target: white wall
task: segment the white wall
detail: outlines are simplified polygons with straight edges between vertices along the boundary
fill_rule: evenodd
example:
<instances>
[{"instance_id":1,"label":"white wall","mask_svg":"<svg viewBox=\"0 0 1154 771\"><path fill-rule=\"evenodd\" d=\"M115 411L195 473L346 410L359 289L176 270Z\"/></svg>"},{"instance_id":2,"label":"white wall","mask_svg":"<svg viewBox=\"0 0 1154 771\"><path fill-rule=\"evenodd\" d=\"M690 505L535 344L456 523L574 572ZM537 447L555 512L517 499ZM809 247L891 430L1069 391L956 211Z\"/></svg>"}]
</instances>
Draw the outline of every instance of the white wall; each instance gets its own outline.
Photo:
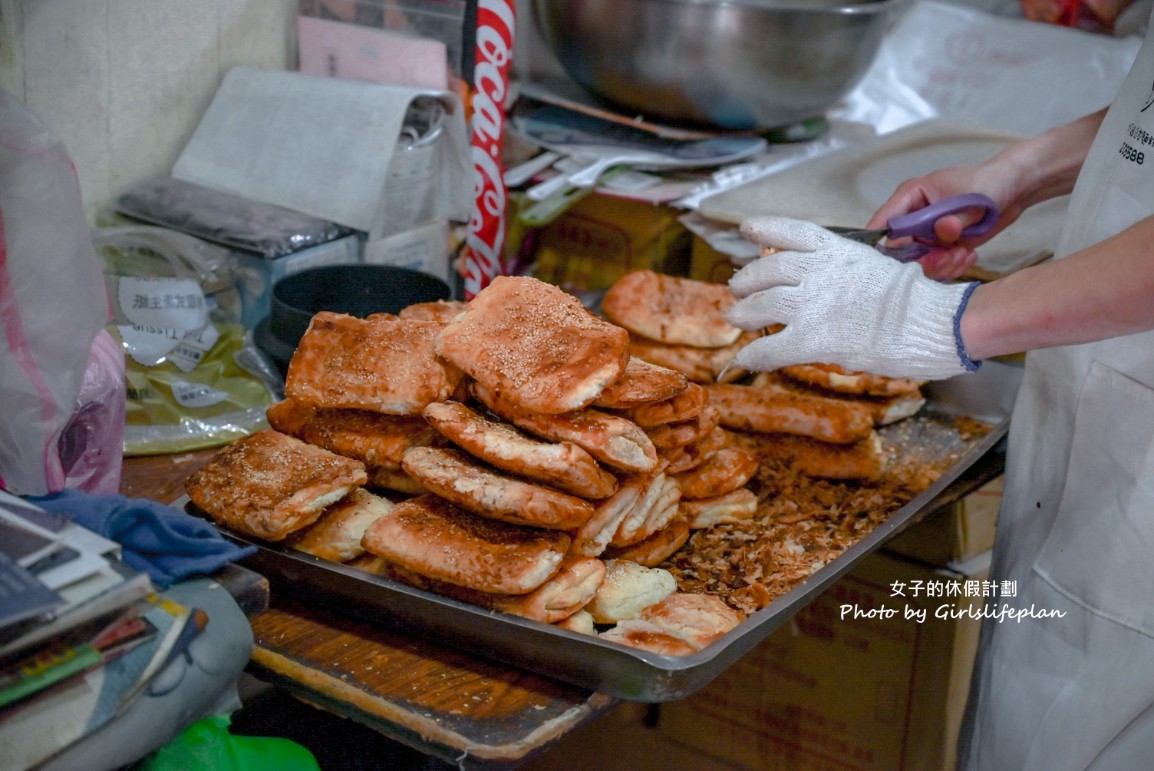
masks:
<instances>
[{"instance_id":1,"label":"white wall","mask_svg":"<svg viewBox=\"0 0 1154 771\"><path fill-rule=\"evenodd\" d=\"M76 167L89 218L129 188L152 177L167 173L209 102L225 70L240 65L285 69L295 66L295 28L296 0L0 0L0 86L17 96L64 141Z\"/></svg>"}]
</instances>

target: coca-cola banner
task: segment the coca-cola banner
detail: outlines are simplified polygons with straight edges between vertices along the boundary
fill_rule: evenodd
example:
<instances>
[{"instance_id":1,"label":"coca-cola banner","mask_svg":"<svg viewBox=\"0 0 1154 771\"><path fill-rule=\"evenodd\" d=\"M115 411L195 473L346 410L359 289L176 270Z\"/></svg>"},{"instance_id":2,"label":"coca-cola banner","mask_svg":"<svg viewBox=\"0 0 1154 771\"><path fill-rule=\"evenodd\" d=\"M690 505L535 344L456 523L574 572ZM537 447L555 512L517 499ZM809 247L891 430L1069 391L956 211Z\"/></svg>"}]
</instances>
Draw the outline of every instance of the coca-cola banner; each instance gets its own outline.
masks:
<instances>
[{"instance_id":1,"label":"coca-cola banner","mask_svg":"<svg viewBox=\"0 0 1154 771\"><path fill-rule=\"evenodd\" d=\"M506 232L506 189L503 179L501 149L505 120L503 107L509 90L509 72L512 61L516 26L515 0L470 0L466 26L464 80L470 87L470 119L473 198L463 258L459 268L464 280L465 299L470 299L502 271L502 256ZM471 46L469 37L470 29L473 33Z\"/></svg>"}]
</instances>

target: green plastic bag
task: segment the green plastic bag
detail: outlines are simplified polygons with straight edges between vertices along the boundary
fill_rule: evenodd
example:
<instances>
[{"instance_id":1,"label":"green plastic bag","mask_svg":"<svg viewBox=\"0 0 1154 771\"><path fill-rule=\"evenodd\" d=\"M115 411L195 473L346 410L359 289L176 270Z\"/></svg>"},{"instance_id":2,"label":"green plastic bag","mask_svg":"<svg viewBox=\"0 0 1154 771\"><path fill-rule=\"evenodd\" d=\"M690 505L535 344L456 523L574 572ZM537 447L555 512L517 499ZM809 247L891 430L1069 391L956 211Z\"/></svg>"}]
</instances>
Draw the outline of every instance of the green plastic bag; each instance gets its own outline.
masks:
<instances>
[{"instance_id":1,"label":"green plastic bag","mask_svg":"<svg viewBox=\"0 0 1154 771\"><path fill-rule=\"evenodd\" d=\"M194 771L200 769L215 771L320 771L317 761L308 749L288 739L244 736L235 736L229 733L230 718L225 714L202 719L192 725L169 743L146 758L137 768L141 771Z\"/></svg>"}]
</instances>

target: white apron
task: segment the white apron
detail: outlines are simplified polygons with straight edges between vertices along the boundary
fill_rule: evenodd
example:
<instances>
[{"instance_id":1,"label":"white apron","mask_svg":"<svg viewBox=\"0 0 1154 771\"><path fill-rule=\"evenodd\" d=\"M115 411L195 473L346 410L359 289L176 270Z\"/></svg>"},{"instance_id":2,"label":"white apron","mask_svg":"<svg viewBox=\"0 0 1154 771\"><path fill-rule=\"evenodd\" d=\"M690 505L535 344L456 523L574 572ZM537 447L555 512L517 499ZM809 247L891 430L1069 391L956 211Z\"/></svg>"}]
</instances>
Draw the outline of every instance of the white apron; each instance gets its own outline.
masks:
<instances>
[{"instance_id":1,"label":"white apron","mask_svg":"<svg viewBox=\"0 0 1154 771\"><path fill-rule=\"evenodd\" d=\"M971 702L959 747L960 766L978 771L1154 768L1154 331L1089 344L1030 352L1010 429L1005 495L991 575L998 582L1015 581L1017 596L998 599L1014 608L1064 612L1065 617L984 622ZM1154 211L1154 23L1097 136L1072 197L1069 217L1056 254L1060 257L1116 234Z\"/></svg>"}]
</instances>

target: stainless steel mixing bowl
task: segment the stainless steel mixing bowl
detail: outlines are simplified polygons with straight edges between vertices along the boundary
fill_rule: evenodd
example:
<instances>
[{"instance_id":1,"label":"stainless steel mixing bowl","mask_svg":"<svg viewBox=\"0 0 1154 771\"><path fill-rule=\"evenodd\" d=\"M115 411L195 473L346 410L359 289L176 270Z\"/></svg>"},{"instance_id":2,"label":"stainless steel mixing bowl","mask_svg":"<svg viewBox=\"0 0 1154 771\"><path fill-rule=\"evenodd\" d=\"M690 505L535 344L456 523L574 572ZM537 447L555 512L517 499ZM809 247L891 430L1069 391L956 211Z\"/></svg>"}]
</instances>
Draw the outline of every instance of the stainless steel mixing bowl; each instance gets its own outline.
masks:
<instances>
[{"instance_id":1,"label":"stainless steel mixing bowl","mask_svg":"<svg viewBox=\"0 0 1154 771\"><path fill-rule=\"evenodd\" d=\"M595 96L621 110L658 121L736 129L785 126L821 115L856 86L876 56L885 32L897 13L909 6L911 0L532 0L532 12L541 34L571 78Z\"/></svg>"}]
</instances>

